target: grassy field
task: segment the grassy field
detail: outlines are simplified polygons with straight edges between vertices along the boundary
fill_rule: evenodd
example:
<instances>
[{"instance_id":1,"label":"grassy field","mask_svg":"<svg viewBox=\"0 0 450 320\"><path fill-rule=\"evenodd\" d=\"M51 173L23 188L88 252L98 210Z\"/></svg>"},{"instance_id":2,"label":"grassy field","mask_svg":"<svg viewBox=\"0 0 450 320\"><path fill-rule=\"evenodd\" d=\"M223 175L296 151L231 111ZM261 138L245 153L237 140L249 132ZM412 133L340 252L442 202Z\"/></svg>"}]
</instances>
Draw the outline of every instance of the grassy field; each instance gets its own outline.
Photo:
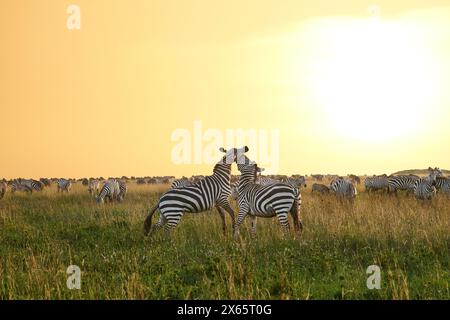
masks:
<instances>
[{"instance_id":1,"label":"grassy field","mask_svg":"<svg viewBox=\"0 0 450 320\"><path fill-rule=\"evenodd\" d=\"M302 216L305 230L301 238L284 238L275 219L259 219L257 237L250 238L249 220L242 228L240 241L232 241L230 228L227 237L222 236L219 215L214 212L185 216L169 238L163 232L150 239L143 236L143 221L149 208L153 206L164 188L132 185L124 203L99 205L87 193L84 187L77 185L71 194L58 195L53 188L31 196L25 194L7 195L0 202L0 299L446 299L450 299L450 200L439 196L429 205L422 205L412 198L360 193L354 203L340 203L332 197L311 195L308 190L303 192ZM366 286L366 268L373 264L381 266L381 290L369 290ZM66 286L68 265L78 265L82 271L81 290L69 290Z\"/></svg>"}]
</instances>

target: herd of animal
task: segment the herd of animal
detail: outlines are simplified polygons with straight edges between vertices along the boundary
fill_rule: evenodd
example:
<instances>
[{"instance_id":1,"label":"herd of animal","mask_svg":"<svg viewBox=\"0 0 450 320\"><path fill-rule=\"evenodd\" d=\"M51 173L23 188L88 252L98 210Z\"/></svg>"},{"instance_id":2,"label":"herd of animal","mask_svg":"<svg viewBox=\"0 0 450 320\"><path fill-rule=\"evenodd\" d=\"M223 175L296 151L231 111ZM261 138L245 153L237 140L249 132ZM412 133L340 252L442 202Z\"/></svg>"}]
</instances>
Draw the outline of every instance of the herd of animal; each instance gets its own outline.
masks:
<instances>
[{"instance_id":1,"label":"herd of animal","mask_svg":"<svg viewBox=\"0 0 450 320\"><path fill-rule=\"evenodd\" d=\"M18 191L21 191L32 194L34 192L42 191L45 187L49 187L52 183L56 183L57 193L68 193L72 190L72 186L76 181L73 179L66 179L62 178L58 179L50 179L42 178L39 180L19 178L7 181L5 180L0 181L0 198L1 200L4 196L9 185L12 194L14 194ZM106 201L116 201L120 202L124 200L126 194L128 189L126 181L119 179L111 178L107 180L93 179L87 179L85 184L82 178L82 184L87 185L89 194L95 197L98 202L102 203ZM101 182L103 182L102 187Z\"/></svg>"},{"instance_id":2,"label":"herd of animal","mask_svg":"<svg viewBox=\"0 0 450 320\"><path fill-rule=\"evenodd\" d=\"M161 228L169 231L177 225L185 213L197 213L215 208L221 217L223 233L226 233L226 213L230 216L235 238L239 233L239 228L247 215L251 218L252 234L256 233L257 217L277 217L285 234L289 231L288 215L292 216L295 232L300 233L303 227L300 217L301 199L301 188L307 188L305 176L262 176L263 169L245 155L249 147L227 149L220 149L225 155L216 163L211 176L195 176L176 180L173 176L137 178L112 178L68 179L57 178L49 179L43 178L39 180L27 179L0 180L0 200L4 197L8 186L13 194L18 191L23 191L31 194L55 183L59 193L70 193L73 184L79 181L86 187L89 194L95 197L98 203L120 201L124 200L128 189L127 182L134 179L137 184L150 183L171 183L170 187L161 197L149 213L144 222L144 233L147 235ZM440 169L428 167L428 176L422 178L414 175L382 175L366 177L364 181L366 193L383 192L394 194L403 190L421 200L431 200L439 191L450 196L450 178L445 177ZM362 183L360 177L351 174L346 177L334 176L312 175L313 179L322 182L326 179L331 180L330 184L316 183L312 184L312 193L331 194L344 199L354 199L357 194L356 184ZM237 202L238 214L236 219L230 201L231 197ZM231 175L231 167L235 162L241 175L235 176ZM160 213L159 220L152 227L152 217L158 209Z\"/></svg>"}]
</instances>

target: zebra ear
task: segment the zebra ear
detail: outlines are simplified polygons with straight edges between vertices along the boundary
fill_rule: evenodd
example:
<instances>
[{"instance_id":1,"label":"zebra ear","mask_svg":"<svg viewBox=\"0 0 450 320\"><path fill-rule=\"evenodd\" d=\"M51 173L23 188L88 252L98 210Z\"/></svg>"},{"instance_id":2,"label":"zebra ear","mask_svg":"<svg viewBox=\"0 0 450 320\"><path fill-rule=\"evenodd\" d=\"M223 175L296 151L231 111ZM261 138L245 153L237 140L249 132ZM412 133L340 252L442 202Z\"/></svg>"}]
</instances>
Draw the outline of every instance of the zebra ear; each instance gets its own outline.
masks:
<instances>
[{"instance_id":1,"label":"zebra ear","mask_svg":"<svg viewBox=\"0 0 450 320\"><path fill-rule=\"evenodd\" d=\"M225 149L222 147L220 147L219 150L220 151L224 153L228 152L225 150L227 149Z\"/></svg>"},{"instance_id":2,"label":"zebra ear","mask_svg":"<svg viewBox=\"0 0 450 320\"><path fill-rule=\"evenodd\" d=\"M246 146L244 146L244 152L248 152L249 148Z\"/></svg>"}]
</instances>

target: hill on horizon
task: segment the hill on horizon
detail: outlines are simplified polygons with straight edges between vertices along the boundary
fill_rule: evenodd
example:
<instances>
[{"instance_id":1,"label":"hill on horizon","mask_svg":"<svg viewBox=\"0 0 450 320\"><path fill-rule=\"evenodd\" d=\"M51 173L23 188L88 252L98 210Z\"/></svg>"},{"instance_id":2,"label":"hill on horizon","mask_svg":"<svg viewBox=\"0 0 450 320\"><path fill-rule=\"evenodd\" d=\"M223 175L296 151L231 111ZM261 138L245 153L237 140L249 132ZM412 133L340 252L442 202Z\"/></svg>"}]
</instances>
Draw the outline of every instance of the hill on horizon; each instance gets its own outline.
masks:
<instances>
[{"instance_id":1,"label":"hill on horizon","mask_svg":"<svg viewBox=\"0 0 450 320\"><path fill-rule=\"evenodd\" d=\"M393 173L391 174L394 175L405 175L412 174L421 176L422 175L427 175L428 173L428 169L411 169L407 170L404 170ZM442 169L441 168L442 173L446 176L450 176L450 170Z\"/></svg>"}]
</instances>

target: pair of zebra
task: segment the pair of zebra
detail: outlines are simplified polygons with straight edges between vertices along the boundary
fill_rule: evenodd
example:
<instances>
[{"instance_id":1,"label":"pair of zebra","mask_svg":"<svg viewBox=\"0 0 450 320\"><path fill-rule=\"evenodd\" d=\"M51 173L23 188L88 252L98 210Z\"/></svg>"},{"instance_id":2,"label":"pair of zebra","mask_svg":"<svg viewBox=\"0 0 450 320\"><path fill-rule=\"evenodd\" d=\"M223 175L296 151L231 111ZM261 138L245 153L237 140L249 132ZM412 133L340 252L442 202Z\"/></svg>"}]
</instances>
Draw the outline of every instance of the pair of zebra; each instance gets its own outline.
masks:
<instances>
[{"instance_id":1,"label":"pair of zebra","mask_svg":"<svg viewBox=\"0 0 450 320\"><path fill-rule=\"evenodd\" d=\"M256 226L256 216L267 217L277 216L285 232L289 229L288 214L291 213L294 218L294 224L297 231L301 231L301 224L299 218L299 211L301 200L299 190L283 183L275 183L264 186L256 183L258 168L256 164L248 159L243 153L248 152L248 147L234 148L227 151L223 147L219 150L226 154L214 167L212 175L204 178L193 184L182 181L173 183L171 188L162 196L158 202L150 211L144 222L144 231L146 235L162 227L168 232L178 224L184 213L196 213L206 211L215 207L221 217L223 234L226 234L226 228L225 211L229 214L232 222L235 238L239 233L239 227L248 213L252 218L252 233L254 234ZM231 191L230 181L231 177L231 165L235 161L241 174L238 189L238 197L239 214L236 222L233 210L229 202ZM152 228L152 218L158 208L161 213L158 221Z\"/></svg>"},{"instance_id":2,"label":"pair of zebra","mask_svg":"<svg viewBox=\"0 0 450 320\"><path fill-rule=\"evenodd\" d=\"M113 179L105 181L99 193L96 197L96 201L99 203L104 203L107 199L109 202L116 201L122 202L123 201L127 192L127 186L125 181L121 180Z\"/></svg>"}]
</instances>

